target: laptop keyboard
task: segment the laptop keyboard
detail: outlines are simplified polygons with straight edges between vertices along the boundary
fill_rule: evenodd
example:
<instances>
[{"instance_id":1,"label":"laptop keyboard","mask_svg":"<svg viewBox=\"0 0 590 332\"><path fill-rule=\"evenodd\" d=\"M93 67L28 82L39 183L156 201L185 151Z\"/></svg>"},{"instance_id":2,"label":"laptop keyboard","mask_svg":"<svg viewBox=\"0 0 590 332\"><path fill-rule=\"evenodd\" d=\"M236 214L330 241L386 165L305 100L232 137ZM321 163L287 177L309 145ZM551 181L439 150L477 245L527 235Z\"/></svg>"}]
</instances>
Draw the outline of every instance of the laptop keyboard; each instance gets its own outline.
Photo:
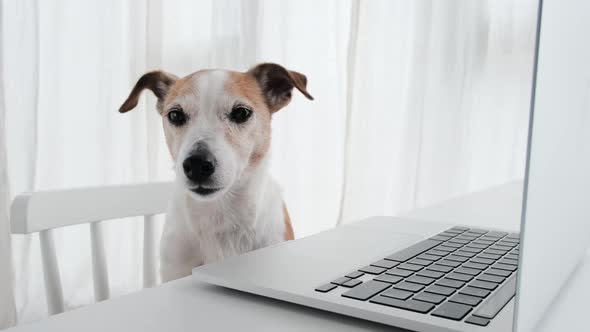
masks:
<instances>
[{"instance_id":1,"label":"laptop keyboard","mask_svg":"<svg viewBox=\"0 0 590 332\"><path fill-rule=\"evenodd\" d=\"M341 296L354 300L401 309L472 324L486 326L514 296L516 291L516 275L519 253L519 234L460 227L453 227L437 235L422 241L315 289L317 292L328 293L338 288L346 289ZM371 276L370 280L362 281L358 278L365 275Z\"/></svg>"}]
</instances>

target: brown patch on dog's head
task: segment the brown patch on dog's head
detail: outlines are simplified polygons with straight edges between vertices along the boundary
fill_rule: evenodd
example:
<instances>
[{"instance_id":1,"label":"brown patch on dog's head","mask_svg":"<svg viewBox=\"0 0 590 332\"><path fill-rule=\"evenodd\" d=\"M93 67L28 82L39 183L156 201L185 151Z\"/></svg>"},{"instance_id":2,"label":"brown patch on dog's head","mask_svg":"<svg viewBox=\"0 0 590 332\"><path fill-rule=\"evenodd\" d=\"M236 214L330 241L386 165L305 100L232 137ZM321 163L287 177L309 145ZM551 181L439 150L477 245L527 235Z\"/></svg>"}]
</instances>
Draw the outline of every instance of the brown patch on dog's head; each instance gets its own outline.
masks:
<instances>
[{"instance_id":1,"label":"brown patch on dog's head","mask_svg":"<svg viewBox=\"0 0 590 332\"><path fill-rule=\"evenodd\" d=\"M178 79L175 75L160 71L153 71L145 74L138 80L128 97L119 109L120 113L128 112L137 106L139 98L143 90L147 89L151 90L158 99L158 109L160 109L163 102L170 89Z\"/></svg>"},{"instance_id":2,"label":"brown patch on dog's head","mask_svg":"<svg viewBox=\"0 0 590 332\"><path fill-rule=\"evenodd\" d=\"M292 97L292 92L293 88L297 88L308 100L314 100L307 90L307 79L305 75L295 71L288 70L278 64L270 63L262 63L249 70L247 73L253 76L257 81L269 110L273 113L286 106L290 101Z\"/></svg>"}]
</instances>

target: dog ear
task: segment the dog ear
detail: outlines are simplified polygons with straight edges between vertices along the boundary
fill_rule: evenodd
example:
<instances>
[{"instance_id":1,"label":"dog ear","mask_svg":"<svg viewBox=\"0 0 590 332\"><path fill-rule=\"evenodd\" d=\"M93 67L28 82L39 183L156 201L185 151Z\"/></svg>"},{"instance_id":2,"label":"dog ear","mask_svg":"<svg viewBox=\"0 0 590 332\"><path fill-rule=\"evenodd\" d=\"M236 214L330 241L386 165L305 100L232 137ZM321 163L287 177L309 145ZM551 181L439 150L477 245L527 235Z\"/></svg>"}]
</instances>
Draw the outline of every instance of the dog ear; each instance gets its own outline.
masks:
<instances>
[{"instance_id":1,"label":"dog ear","mask_svg":"<svg viewBox=\"0 0 590 332\"><path fill-rule=\"evenodd\" d=\"M167 94L170 88L178 79L175 75L160 71L153 71L145 74L138 80L128 97L119 109L119 113L124 113L129 111L136 107L141 93L146 88L152 91L158 99L158 104L162 102Z\"/></svg>"},{"instance_id":2,"label":"dog ear","mask_svg":"<svg viewBox=\"0 0 590 332\"><path fill-rule=\"evenodd\" d=\"M292 95L292 91L294 87L310 100L314 98L306 91L307 80L306 76L298 72L288 70L278 64L270 63L262 63L249 70L248 73L254 76L258 83L261 89L267 105L272 114L285 106L290 102Z\"/></svg>"}]
</instances>

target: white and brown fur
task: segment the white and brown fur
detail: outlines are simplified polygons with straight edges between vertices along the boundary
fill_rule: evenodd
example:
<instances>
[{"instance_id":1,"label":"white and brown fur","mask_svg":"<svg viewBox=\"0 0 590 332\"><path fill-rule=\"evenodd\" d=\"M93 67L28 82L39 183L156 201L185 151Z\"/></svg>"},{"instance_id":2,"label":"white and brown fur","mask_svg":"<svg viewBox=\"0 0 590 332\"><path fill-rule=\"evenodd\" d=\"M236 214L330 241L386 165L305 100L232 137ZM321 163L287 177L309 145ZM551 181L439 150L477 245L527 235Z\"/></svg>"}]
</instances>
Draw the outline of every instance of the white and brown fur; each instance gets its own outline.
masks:
<instances>
[{"instance_id":1,"label":"white and brown fur","mask_svg":"<svg viewBox=\"0 0 590 332\"><path fill-rule=\"evenodd\" d=\"M306 90L307 79L303 74L288 70L277 64L263 63L245 72L221 70L202 70L182 78L160 71L149 72L141 77L120 109L122 113L132 110L137 104L141 93L145 88L150 90L158 97L157 110L162 117L166 142L173 160L176 177L174 194L167 213L161 244L161 280L166 281L189 275L193 267L227 257L295 238L280 187L268 173L268 155L271 139L271 116L290 102L293 88L297 89L309 99L313 99ZM203 146L216 159L215 170L207 186L215 188L216 192L204 194L197 192L201 186L189 180L183 167L183 162ZM237 105L244 105L253 112L245 123L233 123L229 115ZM180 110L185 113L187 120L182 126L175 126L170 121L168 113Z\"/></svg>"}]
</instances>

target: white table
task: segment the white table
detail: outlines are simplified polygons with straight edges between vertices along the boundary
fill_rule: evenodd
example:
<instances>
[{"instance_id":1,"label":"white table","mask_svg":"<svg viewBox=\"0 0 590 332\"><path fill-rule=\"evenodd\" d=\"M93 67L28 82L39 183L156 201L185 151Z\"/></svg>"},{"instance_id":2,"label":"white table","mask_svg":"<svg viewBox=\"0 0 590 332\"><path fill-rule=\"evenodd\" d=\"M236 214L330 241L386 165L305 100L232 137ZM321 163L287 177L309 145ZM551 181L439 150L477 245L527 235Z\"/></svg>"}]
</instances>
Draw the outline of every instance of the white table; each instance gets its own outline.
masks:
<instances>
[{"instance_id":1,"label":"white table","mask_svg":"<svg viewBox=\"0 0 590 332\"><path fill-rule=\"evenodd\" d=\"M36 331L180 331L195 330L208 331L212 330L299 331L361 331L392 330L381 325L235 291L209 285L187 277L153 288L53 316L39 322L23 325L10 330L15 332ZM415 218L445 222L467 224L476 226L493 225L499 228L518 229L521 209L521 182L516 182L454 199L432 207L415 211L406 215ZM590 311L586 301L590 295L590 251L547 313L537 331L579 331L588 324L585 315Z\"/></svg>"}]
</instances>

